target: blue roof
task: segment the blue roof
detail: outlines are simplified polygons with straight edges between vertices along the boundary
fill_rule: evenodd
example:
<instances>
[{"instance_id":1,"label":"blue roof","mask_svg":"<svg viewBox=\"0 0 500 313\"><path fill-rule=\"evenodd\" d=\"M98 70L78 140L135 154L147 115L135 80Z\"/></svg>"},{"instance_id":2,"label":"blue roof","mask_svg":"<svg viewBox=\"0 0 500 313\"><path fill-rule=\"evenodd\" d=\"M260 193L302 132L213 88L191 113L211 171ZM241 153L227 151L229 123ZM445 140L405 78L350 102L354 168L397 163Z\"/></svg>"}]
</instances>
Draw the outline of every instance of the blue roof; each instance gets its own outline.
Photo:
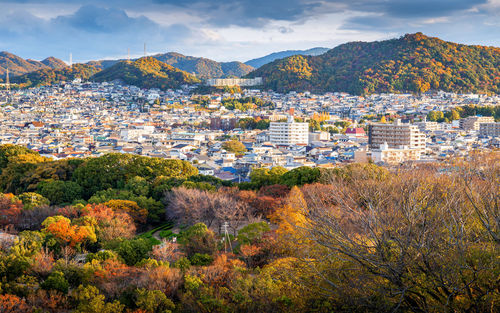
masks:
<instances>
[{"instance_id":1,"label":"blue roof","mask_svg":"<svg viewBox=\"0 0 500 313\"><path fill-rule=\"evenodd\" d=\"M233 167L222 167L221 169L226 172L231 172L229 173L235 174L237 173L237 169L236 169Z\"/></svg>"}]
</instances>

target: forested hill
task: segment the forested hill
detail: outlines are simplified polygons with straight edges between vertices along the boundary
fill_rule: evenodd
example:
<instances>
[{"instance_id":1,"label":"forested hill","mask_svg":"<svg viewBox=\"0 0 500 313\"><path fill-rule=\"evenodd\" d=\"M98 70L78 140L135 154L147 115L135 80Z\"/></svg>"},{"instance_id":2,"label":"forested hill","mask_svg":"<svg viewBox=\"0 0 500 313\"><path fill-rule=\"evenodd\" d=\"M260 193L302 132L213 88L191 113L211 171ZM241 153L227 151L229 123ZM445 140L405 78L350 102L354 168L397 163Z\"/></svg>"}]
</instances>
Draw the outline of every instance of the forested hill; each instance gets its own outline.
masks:
<instances>
[{"instance_id":1,"label":"forested hill","mask_svg":"<svg viewBox=\"0 0 500 313\"><path fill-rule=\"evenodd\" d=\"M93 75L99 71L96 67L85 64L73 64L73 67L66 67L58 69L42 69L19 76L11 78L12 82L20 85L21 88L25 88L51 85L65 81L69 82L79 78L83 80L88 80Z\"/></svg>"},{"instance_id":2,"label":"forested hill","mask_svg":"<svg viewBox=\"0 0 500 313\"><path fill-rule=\"evenodd\" d=\"M441 90L460 93L497 93L500 89L500 48L480 46L471 46L447 42L440 39L426 36L420 33L406 35L401 38L374 42L354 42L343 44L320 56L295 56L278 60L265 65L248 75L248 77L263 77L266 88L282 92L294 90L319 92L336 91L354 94L363 94L392 92L396 93L403 92L421 93L430 90Z\"/></svg>"},{"instance_id":3,"label":"forested hill","mask_svg":"<svg viewBox=\"0 0 500 313\"><path fill-rule=\"evenodd\" d=\"M168 64L176 68L196 75L201 78L218 78L234 76L240 77L245 75L255 69L253 67L240 62L217 62L210 59L198 57L188 56L173 52L153 55L151 57ZM121 60L103 60L101 61L92 61L87 64L89 64L97 67L103 69L110 67L119 62Z\"/></svg>"},{"instance_id":4,"label":"forested hill","mask_svg":"<svg viewBox=\"0 0 500 313\"><path fill-rule=\"evenodd\" d=\"M24 59L20 57L8 52L2 51L0 54L0 78L4 78L6 76L7 68L9 71L10 77L21 75L38 70L43 69L59 69L67 66L62 60L51 57L45 59L41 61L37 61L29 59Z\"/></svg>"},{"instance_id":5,"label":"forested hill","mask_svg":"<svg viewBox=\"0 0 500 313\"><path fill-rule=\"evenodd\" d=\"M134 61L122 61L114 65L95 74L91 79L98 82L118 80L130 85L134 85L143 88L158 88L162 89L177 88L184 84L189 84L198 83L199 81L196 77L186 72L173 67L152 57L145 57Z\"/></svg>"},{"instance_id":6,"label":"forested hill","mask_svg":"<svg viewBox=\"0 0 500 313\"><path fill-rule=\"evenodd\" d=\"M331 49L320 47L313 48L306 50L289 50L272 53L263 57L258 58L250 60L244 63L255 68L258 68L275 60L284 58L289 57L295 55L302 55L315 56L320 55L330 50Z\"/></svg>"}]
</instances>

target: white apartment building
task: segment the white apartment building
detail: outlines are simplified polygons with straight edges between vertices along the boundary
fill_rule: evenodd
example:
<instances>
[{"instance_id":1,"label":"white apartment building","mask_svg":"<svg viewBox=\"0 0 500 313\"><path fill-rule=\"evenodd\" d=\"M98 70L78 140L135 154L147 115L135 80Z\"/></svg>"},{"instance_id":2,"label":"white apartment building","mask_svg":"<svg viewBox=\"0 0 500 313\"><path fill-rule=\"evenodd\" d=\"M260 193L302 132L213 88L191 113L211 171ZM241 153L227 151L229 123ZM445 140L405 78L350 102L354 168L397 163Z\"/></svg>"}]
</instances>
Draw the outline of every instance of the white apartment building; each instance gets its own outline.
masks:
<instances>
[{"instance_id":1,"label":"white apartment building","mask_svg":"<svg viewBox=\"0 0 500 313\"><path fill-rule=\"evenodd\" d=\"M369 144L371 148L379 148L386 143L388 148L397 148L406 147L410 149L418 149L422 151L426 148L426 136L419 130L418 126L407 123L403 123L399 120L396 120L393 124L377 123L373 123L368 125Z\"/></svg>"},{"instance_id":2,"label":"white apartment building","mask_svg":"<svg viewBox=\"0 0 500 313\"><path fill-rule=\"evenodd\" d=\"M269 130L270 138L271 143L279 145L287 145L304 144L308 144L309 127L308 123L303 123L295 122L293 116L289 115L287 122L271 122Z\"/></svg>"},{"instance_id":3,"label":"white apartment building","mask_svg":"<svg viewBox=\"0 0 500 313\"><path fill-rule=\"evenodd\" d=\"M389 148L387 143L381 145L379 149L373 149L371 152L371 157L373 162L377 163L382 162L390 164L398 164L407 161L413 161L420 160L421 154L421 149L410 149L406 147L396 148Z\"/></svg>"}]
</instances>

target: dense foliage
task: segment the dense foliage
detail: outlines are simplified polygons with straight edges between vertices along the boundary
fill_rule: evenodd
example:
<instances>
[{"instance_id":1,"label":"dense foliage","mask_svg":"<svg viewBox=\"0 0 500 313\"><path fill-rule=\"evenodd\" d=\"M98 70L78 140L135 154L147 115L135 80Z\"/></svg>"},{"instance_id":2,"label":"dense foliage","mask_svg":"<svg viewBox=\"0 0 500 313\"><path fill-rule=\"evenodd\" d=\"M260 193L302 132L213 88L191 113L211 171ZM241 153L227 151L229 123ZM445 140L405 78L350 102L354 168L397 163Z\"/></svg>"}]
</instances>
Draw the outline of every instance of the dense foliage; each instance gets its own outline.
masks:
<instances>
[{"instance_id":1,"label":"dense foliage","mask_svg":"<svg viewBox=\"0 0 500 313\"><path fill-rule=\"evenodd\" d=\"M220 78L224 77L237 76L239 77L247 74L255 68L240 62L217 62L209 59L196 57L188 56L173 52L153 55L151 57L170 65L178 69L195 75L202 78ZM95 66L101 69L105 69L114 65L121 60L103 60L101 61L92 61L87 63L94 66Z\"/></svg>"},{"instance_id":2,"label":"dense foliage","mask_svg":"<svg viewBox=\"0 0 500 313\"><path fill-rule=\"evenodd\" d=\"M57 69L62 68L67 66L62 60L51 57L45 59L41 61L37 61L29 59L24 59L20 57L10 53L3 51L0 54L0 77L4 79L8 68L11 77L25 74L30 72L35 71L42 69Z\"/></svg>"},{"instance_id":3,"label":"dense foliage","mask_svg":"<svg viewBox=\"0 0 500 313\"><path fill-rule=\"evenodd\" d=\"M146 57L133 61L122 61L110 67L99 72L92 77L92 80L99 82L120 80L127 84L137 86L143 88L158 88L163 90L168 89L177 88L184 84L192 84L201 82L197 78L190 74L175 68L152 57Z\"/></svg>"},{"instance_id":4,"label":"dense foliage","mask_svg":"<svg viewBox=\"0 0 500 313\"><path fill-rule=\"evenodd\" d=\"M420 33L406 35L398 39L375 42L353 42L341 45L320 56L294 56L272 62L249 74L252 77L263 77L265 86L281 92L292 91L302 91L323 92L330 91L347 92L353 94L365 94L395 92L423 93L430 90L441 90L460 93L498 93L500 89L500 48L462 45L426 36Z\"/></svg>"},{"instance_id":5,"label":"dense foliage","mask_svg":"<svg viewBox=\"0 0 500 313\"><path fill-rule=\"evenodd\" d=\"M182 54L170 52L172 53L160 54L152 56L154 58L186 72L196 74L197 77L206 78L216 78L236 76L240 77L247 74L253 70L253 67L239 62L218 62L208 59L182 55Z\"/></svg>"},{"instance_id":6,"label":"dense foliage","mask_svg":"<svg viewBox=\"0 0 500 313\"><path fill-rule=\"evenodd\" d=\"M43 69L32 72L16 77L12 78L12 82L20 85L20 87L31 87L46 86L63 82L69 82L79 78L84 81L89 79L93 75L99 71L97 68L84 64L75 64L71 67L66 67L58 69Z\"/></svg>"},{"instance_id":7,"label":"dense foliage","mask_svg":"<svg viewBox=\"0 0 500 313\"><path fill-rule=\"evenodd\" d=\"M63 312L102 313L231 312L497 312L500 295L498 280L500 274L499 251L500 240L499 215L500 158L494 154L472 154L470 159L400 168L393 172L373 164L350 164L339 168L321 170L303 167L290 171L280 168L254 170L251 175L253 191L227 186L216 178L199 175L175 163L165 163L153 158L113 155L93 159L56 161L42 159L25 173L37 177L50 174L49 187L54 181L85 182L85 176L101 186L113 183L109 180L95 180L93 168L109 174L117 181L112 189L102 190L91 196L102 203L47 206L48 199L32 192L19 194L0 194L0 224L4 230L0 237L0 311L7 313ZM160 193L163 211L171 220L141 234L137 232L145 221L146 210L133 200L110 198L116 193L147 197L153 189ZM37 153L14 146L0 147L0 159L6 160L2 166L2 172L21 160L36 160ZM81 169L78 180L73 180L71 174ZM36 186L34 177L29 181Z\"/></svg>"}]
</instances>

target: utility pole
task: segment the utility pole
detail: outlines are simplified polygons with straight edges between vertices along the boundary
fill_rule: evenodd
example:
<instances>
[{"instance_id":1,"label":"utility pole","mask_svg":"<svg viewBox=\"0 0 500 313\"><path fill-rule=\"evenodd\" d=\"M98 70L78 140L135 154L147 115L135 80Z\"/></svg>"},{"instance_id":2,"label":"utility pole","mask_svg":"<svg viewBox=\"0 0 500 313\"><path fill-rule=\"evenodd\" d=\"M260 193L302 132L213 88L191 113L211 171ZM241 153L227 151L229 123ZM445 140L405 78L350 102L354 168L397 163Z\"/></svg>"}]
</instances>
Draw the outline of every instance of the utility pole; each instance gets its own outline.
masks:
<instances>
[{"instance_id":1,"label":"utility pole","mask_svg":"<svg viewBox=\"0 0 500 313\"><path fill-rule=\"evenodd\" d=\"M227 245L228 243L232 253L233 251L231 243L231 240L229 236L228 229L229 224L226 222L225 221L223 225L224 231L224 241L225 251L227 254Z\"/></svg>"},{"instance_id":2,"label":"utility pole","mask_svg":"<svg viewBox=\"0 0 500 313\"><path fill-rule=\"evenodd\" d=\"M10 83L9 74L9 70L7 67L6 72L6 89L8 95L10 92Z\"/></svg>"}]
</instances>

